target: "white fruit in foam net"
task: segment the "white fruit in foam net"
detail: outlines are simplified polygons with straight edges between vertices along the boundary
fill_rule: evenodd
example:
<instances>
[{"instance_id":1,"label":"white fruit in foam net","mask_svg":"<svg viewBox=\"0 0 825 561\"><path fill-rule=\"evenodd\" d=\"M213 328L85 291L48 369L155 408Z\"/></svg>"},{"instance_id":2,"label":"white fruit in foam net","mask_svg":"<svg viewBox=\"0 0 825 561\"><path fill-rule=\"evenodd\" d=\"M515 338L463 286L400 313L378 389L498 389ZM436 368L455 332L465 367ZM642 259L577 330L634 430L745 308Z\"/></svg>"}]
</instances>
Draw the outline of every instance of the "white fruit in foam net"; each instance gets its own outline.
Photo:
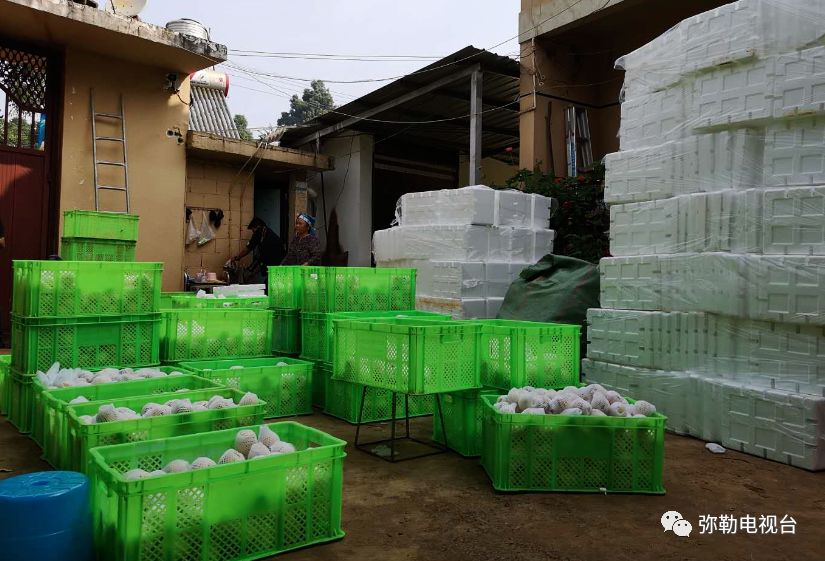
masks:
<instances>
[{"instance_id":1,"label":"white fruit in foam net","mask_svg":"<svg viewBox=\"0 0 825 561\"><path fill-rule=\"evenodd\" d=\"M259 442L269 448L275 444L275 443L280 441L279 436L267 425L262 425L259 430L259 434L258 438Z\"/></svg>"},{"instance_id":2,"label":"white fruit in foam net","mask_svg":"<svg viewBox=\"0 0 825 561\"><path fill-rule=\"evenodd\" d=\"M171 410L172 414L179 414L188 413L192 411L192 405L191 401L184 399L186 400L176 400L171 406Z\"/></svg>"},{"instance_id":3,"label":"white fruit in foam net","mask_svg":"<svg viewBox=\"0 0 825 561\"><path fill-rule=\"evenodd\" d=\"M562 411L561 415L574 416L578 416L583 415L583 413L581 409L577 408L569 408Z\"/></svg>"},{"instance_id":4,"label":"white fruit in foam net","mask_svg":"<svg viewBox=\"0 0 825 561\"><path fill-rule=\"evenodd\" d=\"M118 413L113 405L102 405L99 409L96 418L96 423L103 423L117 421L118 419Z\"/></svg>"},{"instance_id":5,"label":"white fruit in foam net","mask_svg":"<svg viewBox=\"0 0 825 561\"><path fill-rule=\"evenodd\" d=\"M592 411L592 407L590 403L585 400L581 398L573 402L572 407L581 410L583 415L589 415Z\"/></svg>"},{"instance_id":6,"label":"white fruit in foam net","mask_svg":"<svg viewBox=\"0 0 825 561\"><path fill-rule=\"evenodd\" d=\"M147 412L151 409L156 408L161 406L160 404L151 402L143 405L141 409L141 415L143 416L147 416Z\"/></svg>"},{"instance_id":7,"label":"white fruit in foam net","mask_svg":"<svg viewBox=\"0 0 825 561\"><path fill-rule=\"evenodd\" d=\"M134 411L126 407L117 408L118 420L122 421L129 420L135 420L140 418L140 415Z\"/></svg>"},{"instance_id":8,"label":"white fruit in foam net","mask_svg":"<svg viewBox=\"0 0 825 561\"><path fill-rule=\"evenodd\" d=\"M593 409L591 412L591 416L607 416L605 412L599 409Z\"/></svg>"},{"instance_id":9,"label":"white fruit in foam net","mask_svg":"<svg viewBox=\"0 0 825 561\"><path fill-rule=\"evenodd\" d=\"M237 370L244 369L244 366L240 365L235 365L230 367L230 370Z\"/></svg>"},{"instance_id":10,"label":"white fruit in foam net","mask_svg":"<svg viewBox=\"0 0 825 561\"><path fill-rule=\"evenodd\" d=\"M592 409L597 410L606 411L610 404L609 400L607 398L604 393L600 391L596 391L593 396L591 403Z\"/></svg>"},{"instance_id":11,"label":"white fruit in foam net","mask_svg":"<svg viewBox=\"0 0 825 561\"><path fill-rule=\"evenodd\" d=\"M91 383L95 385L105 384L112 383L113 381L112 377L111 377L107 375L98 375L93 379Z\"/></svg>"},{"instance_id":12,"label":"white fruit in foam net","mask_svg":"<svg viewBox=\"0 0 825 561\"><path fill-rule=\"evenodd\" d=\"M610 390L612 391L610 391L605 392L606 399L607 398L610 403L611 404L622 401L622 397L621 396L618 392Z\"/></svg>"},{"instance_id":13,"label":"white fruit in foam net","mask_svg":"<svg viewBox=\"0 0 825 561\"><path fill-rule=\"evenodd\" d=\"M538 396L532 393L528 392L523 392L518 401L518 410L523 411L529 409L536 408L538 404L539 400Z\"/></svg>"},{"instance_id":14,"label":"white fruit in foam net","mask_svg":"<svg viewBox=\"0 0 825 561\"><path fill-rule=\"evenodd\" d=\"M78 396L70 401L69 403L70 405L75 404L86 403L90 401L85 397L83 396Z\"/></svg>"},{"instance_id":15,"label":"white fruit in foam net","mask_svg":"<svg viewBox=\"0 0 825 561\"><path fill-rule=\"evenodd\" d=\"M249 459L253 459L258 457L262 457L270 455L271 453L270 449L261 442L255 442L250 448L249 452L246 457Z\"/></svg>"},{"instance_id":16,"label":"white fruit in foam net","mask_svg":"<svg viewBox=\"0 0 825 561\"><path fill-rule=\"evenodd\" d=\"M134 481L144 479L150 477L150 473L142 469L134 469L126 472L123 476L127 481Z\"/></svg>"},{"instance_id":17,"label":"white fruit in foam net","mask_svg":"<svg viewBox=\"0 0 825 561\"><path fill-rule=\"evenodd\" d=\"M517 404L523 392L520 388L511 388L508 393L507 396L508 401L512 403Z\"/></svg>"},{"instance_id":18,"label":"white fruit in foam net","mask_svg":"<svg viewBox=\"0 0 825 561\"><path fill-rule=\"evenodd\" d=\"M182 376L183 374L182 372L178 371L174 371L167 374L170 376Z\"/></svg>"},{"instance_id":19,"label":"white fruit in foam net","mask_svg":"<svg viewBox=\"0 0 825 561\"><path fill-rule=\"evenodd\" d=\"M276 366L281 367L285 366L289 366L288 363L281 361L277 363Z\"/></svg>"},{"instance_id":20,"label":"white fruit in foam net","mask_svg":"<svg viewBox=\"0 0 825 561\"><path fill-rule=\"evenodd\" d=\"M148 418L149 417L158 417L172 415L171 408L165 405L158 405L155 407L149 408L143 416Z\"/></svg>"},{"instance_id":21,"label":"white fruit in foam net","mask_svg":"<svg viewBox=\"0 0 825 561\"><path fill-rule=\"evenodd\" d=\"M238 462L245 461L245 456L238 451L234 449L227 449L218 461L218 464L226 464Z\"/></svg>"},{"instance_id":22,"label":"white fruit in foam net","mask_svg":"<svg viewBox=\"0 0 825 561\"><path fill-rule=\"evenodd\" d=\"M656 407L652 404L646 401L642 400L637 400L634 405L634 409L635 413L645 416L653 416L656 412Z\"/></svg>"},{"instance_id":23,"label":"white fruit in foam net","mask_svg":"<svg viewBox=\"0 0 825 561\"><path fill-rule=\"evenodd\" d=\"M507 413L509 414L516 413L516 408L517 408L516 404L504 401L506 402L499 402L494 405L495 409L496 409L502 413Z\"/></svg>"},{"instance_id":24,"label":"white fruit in foam net","mask_svg":"<svg viewBox=\"0 0 825 561\"><path fill-rule=\"evenodd\" d=\"M611 404L607 412L608 416L619 417L624 417L628 416L628 406L620 401L618 401Z\"/></svg>"},{"instance_id":25,"label":"white fruit in foam net","mask_svg":"<svg viewBox=\"0 0 825 561\"><path fill-rule=\"evenodd\" d=\"M253 431L248 429L237 432L235 439L235 449L237 450L245 456L249 454L250 447L258 441L257 437Z\"/></svg>"},{"instance_id":26,"label":"white fruit in foam net","mask_svg":"<svg viewBox=\"0 0 825 561\"><path fill-rule=\"evenodd\" d=\"M286 454L295 452L296 450L295 446L287 442L280 441L270 446L270 451L274 454Z\"/></svg>"},{"instance_id":27,"label":"white fruit in foam net","mask_svg":"<svg viewBox=\"0 0 825 561\"><path fill-rule=\"evenodd\" d=\"M507 395L501 395L497 397L496 403L500 403L505 402L509 403Z\"/></svg>"},{"instance_id":28,"label":"white fruit in foam net","mask_svg":"<svg viewBox=\"0 0 825 561\"><path fill-rule=\"evenodd\" d=\"M83 424L95 424L96 422L96 417L91 415L84 415L79 417L80 422Z\"/></svg>"},{"instance_id":29,"label":"white fruit in foam net","mask_svg":"<svg viewBox=\"0 0 825 561\"><path fill-rule=\"evenodd\" d=\"M211 459L207 457L199 457L192 462L191 467L194 470L208 468L216 465L216 462Z\"/></svg>"},{"instance_id":30,"label":"white fruit in foam net","mask_svg":"<svg viewBox=\"0 0 825 561\"><path fill-rule=\"evenodd\" d=\"M207 411L208 409L208 405L206 401L197 401L199 402L194 402L192 405L192 412L196 412Z\"/></svg>"},{"instance_id":31,"label":"white fruit in foam net","mask_svg":"<svg viewBox=\"0 0 825 561\"><path fill-rule=\"evenodd\" d=\"M166 472L162 470L156 470L150 473L150 475L151 477L155 477L163 475L166 475Z\"/></svg>"},{"instance_id":32,"label":"white fruit in foam net","mask_svg":"<svg viewBox=\"0 0 825 561\"><path fill-rule=\"evenodd\" d=\"M521 412L522 414L531 415L544 415L546 411L542 408L536 407L534 408L529 408L525 409Z\"/></svg>"},{"instance_id":33,"label":"white fruit in foam net","mask_svg":"<svg viewBox=\"0 0 825 561\"><path fill-rule=\"evenodd\" d=\"M259 403L259 399L257 395L251 392L246 392L243 396L238 403L238 405L243 406L256 405Z\"/></svg>"},{"instance_id":34,"label":"white fruit in foam net","mask_svg":"<svg viewBox=\"0 0 825 561\"><path fill-rule=\"evenodd\" d=\"M187 461L178 459L172 461L163 468L163 471L167 473L179 473L186 472L191 470L191 466Z\"/></svg>"},{"instance_id":35,"label":"white fruit in foam net","mask_svg":"<svg viewBox=\"0 0 825 561\"><path fill-rule=\"evenodd\" d=\"M213 404L214 404L224 399L223 397L218 395L213 395L207 402L207 406L212 409Z\"/></svg>"}]
</instances>

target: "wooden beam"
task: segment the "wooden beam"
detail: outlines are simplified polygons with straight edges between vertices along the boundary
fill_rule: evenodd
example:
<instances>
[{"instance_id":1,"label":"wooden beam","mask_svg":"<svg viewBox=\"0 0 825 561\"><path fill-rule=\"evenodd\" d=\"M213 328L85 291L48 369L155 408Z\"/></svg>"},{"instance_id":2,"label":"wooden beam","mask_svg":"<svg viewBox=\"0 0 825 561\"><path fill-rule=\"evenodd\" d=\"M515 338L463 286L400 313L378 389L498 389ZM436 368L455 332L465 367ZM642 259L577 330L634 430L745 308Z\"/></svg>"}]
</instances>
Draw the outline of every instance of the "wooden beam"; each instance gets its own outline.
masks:
<instances>
[{"instance_id":1,"label":"wooden beam","mask_svg":"<svg viewBox=\"0 0 825 561\"><path fill-rule=\"evenodd\" d=\"M471 78L471 96L470 103L471 107L470 126L470 156L469 185L479 185L481 181L481 167L483 142L482 131L482 110L483 75L480 70L472 73Z\"/></svg>"},{"instance_id":2,"label":"wooden beam","mask_svg":"<svg viewBox=\"0 0 825 561\"><path fill-rule=\"evenodd\" d=\"M480 63L467 68L409 92L393 100L367 110L359 114L305 136L295 142L295 146L301 146L346 128L358 122L393 108L459 80L480 72Z\"/></svg>"},{"instance_id":3,"label":"wooden beam","mask_svg":"<svg viewBox=\"0 0 825 561\"><path fill-rule=\"evenodd\" d=\"M334 169L334 160L329 156L280 147L268 146L261 148L259 144L253 141L226 138L215 134L189 131L187 135L186 144L187 151L192 154L229 162L237 162L242 163L247 161L256 160L284 169L308 169L323 171Z\"/></svg>"}]
</instances>

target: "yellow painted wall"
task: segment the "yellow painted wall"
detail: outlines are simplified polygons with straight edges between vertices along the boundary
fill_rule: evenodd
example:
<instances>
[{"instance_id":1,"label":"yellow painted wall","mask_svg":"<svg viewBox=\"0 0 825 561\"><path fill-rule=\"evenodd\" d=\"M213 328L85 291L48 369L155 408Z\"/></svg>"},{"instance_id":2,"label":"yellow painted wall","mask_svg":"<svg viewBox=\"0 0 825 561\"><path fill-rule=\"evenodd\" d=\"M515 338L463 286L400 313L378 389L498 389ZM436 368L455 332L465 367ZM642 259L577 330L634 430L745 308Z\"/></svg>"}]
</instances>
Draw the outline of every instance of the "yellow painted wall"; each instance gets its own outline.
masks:
<instances>
[{"instance_id":1,"label":"yellow painted wall","mask_svg":"<svg viewBox=\"0 0 825 561\"><path fill-rule=\"evenodd\" d=\"M518 171L518 159L514 158L513 164L509 164L493 158L482 158L481 175L481 181L483 185L492 186L502 186L506 185L507 180L513 177ZM459 164L459 187L469 186L469 156L461 156Z\"/></svg>"},{"instance_id":2,"label":"yellow painted wall","mask_svg":"<svg viewBox=\"0 0 825 561\"><path fill-rule=\"evenodd\" d=\"M239 253L251 236L251 232L246 229L254 214L254 177L247 173L238 174L239 166L190 158L187 168L185 204L190 206L221 209L224 213L224 219L220 227L215 230L216 239L200 247L195 242L186 246L184 264L185 270L193 275L202 269L220 274L226 261ZM192 218L196 227L201 225L203 217L202 210L193 210ZM250 255L243 263L248 265L251 259Z\"/></svg>"},{"instance_id":3,"label":"yellow painted wall","mask_svg":"<svg viewBox=\"0 0 825 561\"><path fill-rule=\"evenodd\" d=\"M76 50L69 50L66 55L60 210L81 209L95 209L90 108L90 89L94 87L97 112L118 112L119 94L124 96L129 163L129 183L133 213L141 216L136 258L140 261L164 262L164 291L181 289L184 254L184 202L186 182L186 152L184 144L167 135L168 130L178 131L185 137L188 126L188 108L174 95L163 90L166 70L141 66ZM122 195L109 191L101 200L101 210L124 210ZM110 148L99 155L99 159L121 159L112 142ZM122 179L112 176L111 172L101 180L122 183ZM111 126L98 131L99 135L115 133ZM188 85L181 92L182 99L188 99Z\"/></svg>"}]
</instances>

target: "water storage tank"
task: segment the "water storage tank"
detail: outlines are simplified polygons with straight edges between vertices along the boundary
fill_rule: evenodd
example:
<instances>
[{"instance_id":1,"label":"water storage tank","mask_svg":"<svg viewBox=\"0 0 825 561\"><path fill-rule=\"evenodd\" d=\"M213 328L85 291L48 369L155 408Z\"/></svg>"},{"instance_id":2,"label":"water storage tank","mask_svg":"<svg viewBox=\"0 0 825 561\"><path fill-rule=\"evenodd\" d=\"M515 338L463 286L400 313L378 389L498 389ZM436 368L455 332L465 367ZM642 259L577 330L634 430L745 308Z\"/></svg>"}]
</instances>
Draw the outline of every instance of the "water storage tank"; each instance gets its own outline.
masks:
<instances>
[{"instance_id":1,"label":"water storage tank","mask_svg":"<svg viewBox=\"0 0 825 561\"><path fill-rule=\"evenodd\" d=\"M210 70L200 70L190 75L191 84L207 88L214 89L221 91L224 96L228 96L229 88L229 76L227 73Z\"/></svg>"},{"instance_id":2,"label":"water storage tank","mask_svg":"<svg viewBox=\"0 0 825 561\"><path fill-rule=\"evenodd\" d=\"M209 29L198 21L186 18L181 18L183 19L174 20L166 24L166 28L171 31L200 39L209 40Z\"/></svg>"}]
</instances>

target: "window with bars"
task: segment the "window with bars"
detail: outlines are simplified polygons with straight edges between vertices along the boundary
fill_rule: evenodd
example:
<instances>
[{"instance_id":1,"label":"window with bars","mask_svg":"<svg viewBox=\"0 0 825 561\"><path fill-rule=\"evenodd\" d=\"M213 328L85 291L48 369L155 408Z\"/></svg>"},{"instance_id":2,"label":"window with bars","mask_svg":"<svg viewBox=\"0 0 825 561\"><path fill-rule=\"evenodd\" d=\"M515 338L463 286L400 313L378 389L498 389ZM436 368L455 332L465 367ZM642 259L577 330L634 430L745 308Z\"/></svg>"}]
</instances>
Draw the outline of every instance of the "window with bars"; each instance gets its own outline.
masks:
<instances>
[{"instance_id":1,"label":"window with bars","mask_svg":"<svg viewBox=\"0 0 825 561\"><path fill-rule=\"evenodd\" d=\"M38 150L43 150L45 146L47 65L47 59L42 56L0 45L0 146Z\"/></svg>"}]
</instances>

